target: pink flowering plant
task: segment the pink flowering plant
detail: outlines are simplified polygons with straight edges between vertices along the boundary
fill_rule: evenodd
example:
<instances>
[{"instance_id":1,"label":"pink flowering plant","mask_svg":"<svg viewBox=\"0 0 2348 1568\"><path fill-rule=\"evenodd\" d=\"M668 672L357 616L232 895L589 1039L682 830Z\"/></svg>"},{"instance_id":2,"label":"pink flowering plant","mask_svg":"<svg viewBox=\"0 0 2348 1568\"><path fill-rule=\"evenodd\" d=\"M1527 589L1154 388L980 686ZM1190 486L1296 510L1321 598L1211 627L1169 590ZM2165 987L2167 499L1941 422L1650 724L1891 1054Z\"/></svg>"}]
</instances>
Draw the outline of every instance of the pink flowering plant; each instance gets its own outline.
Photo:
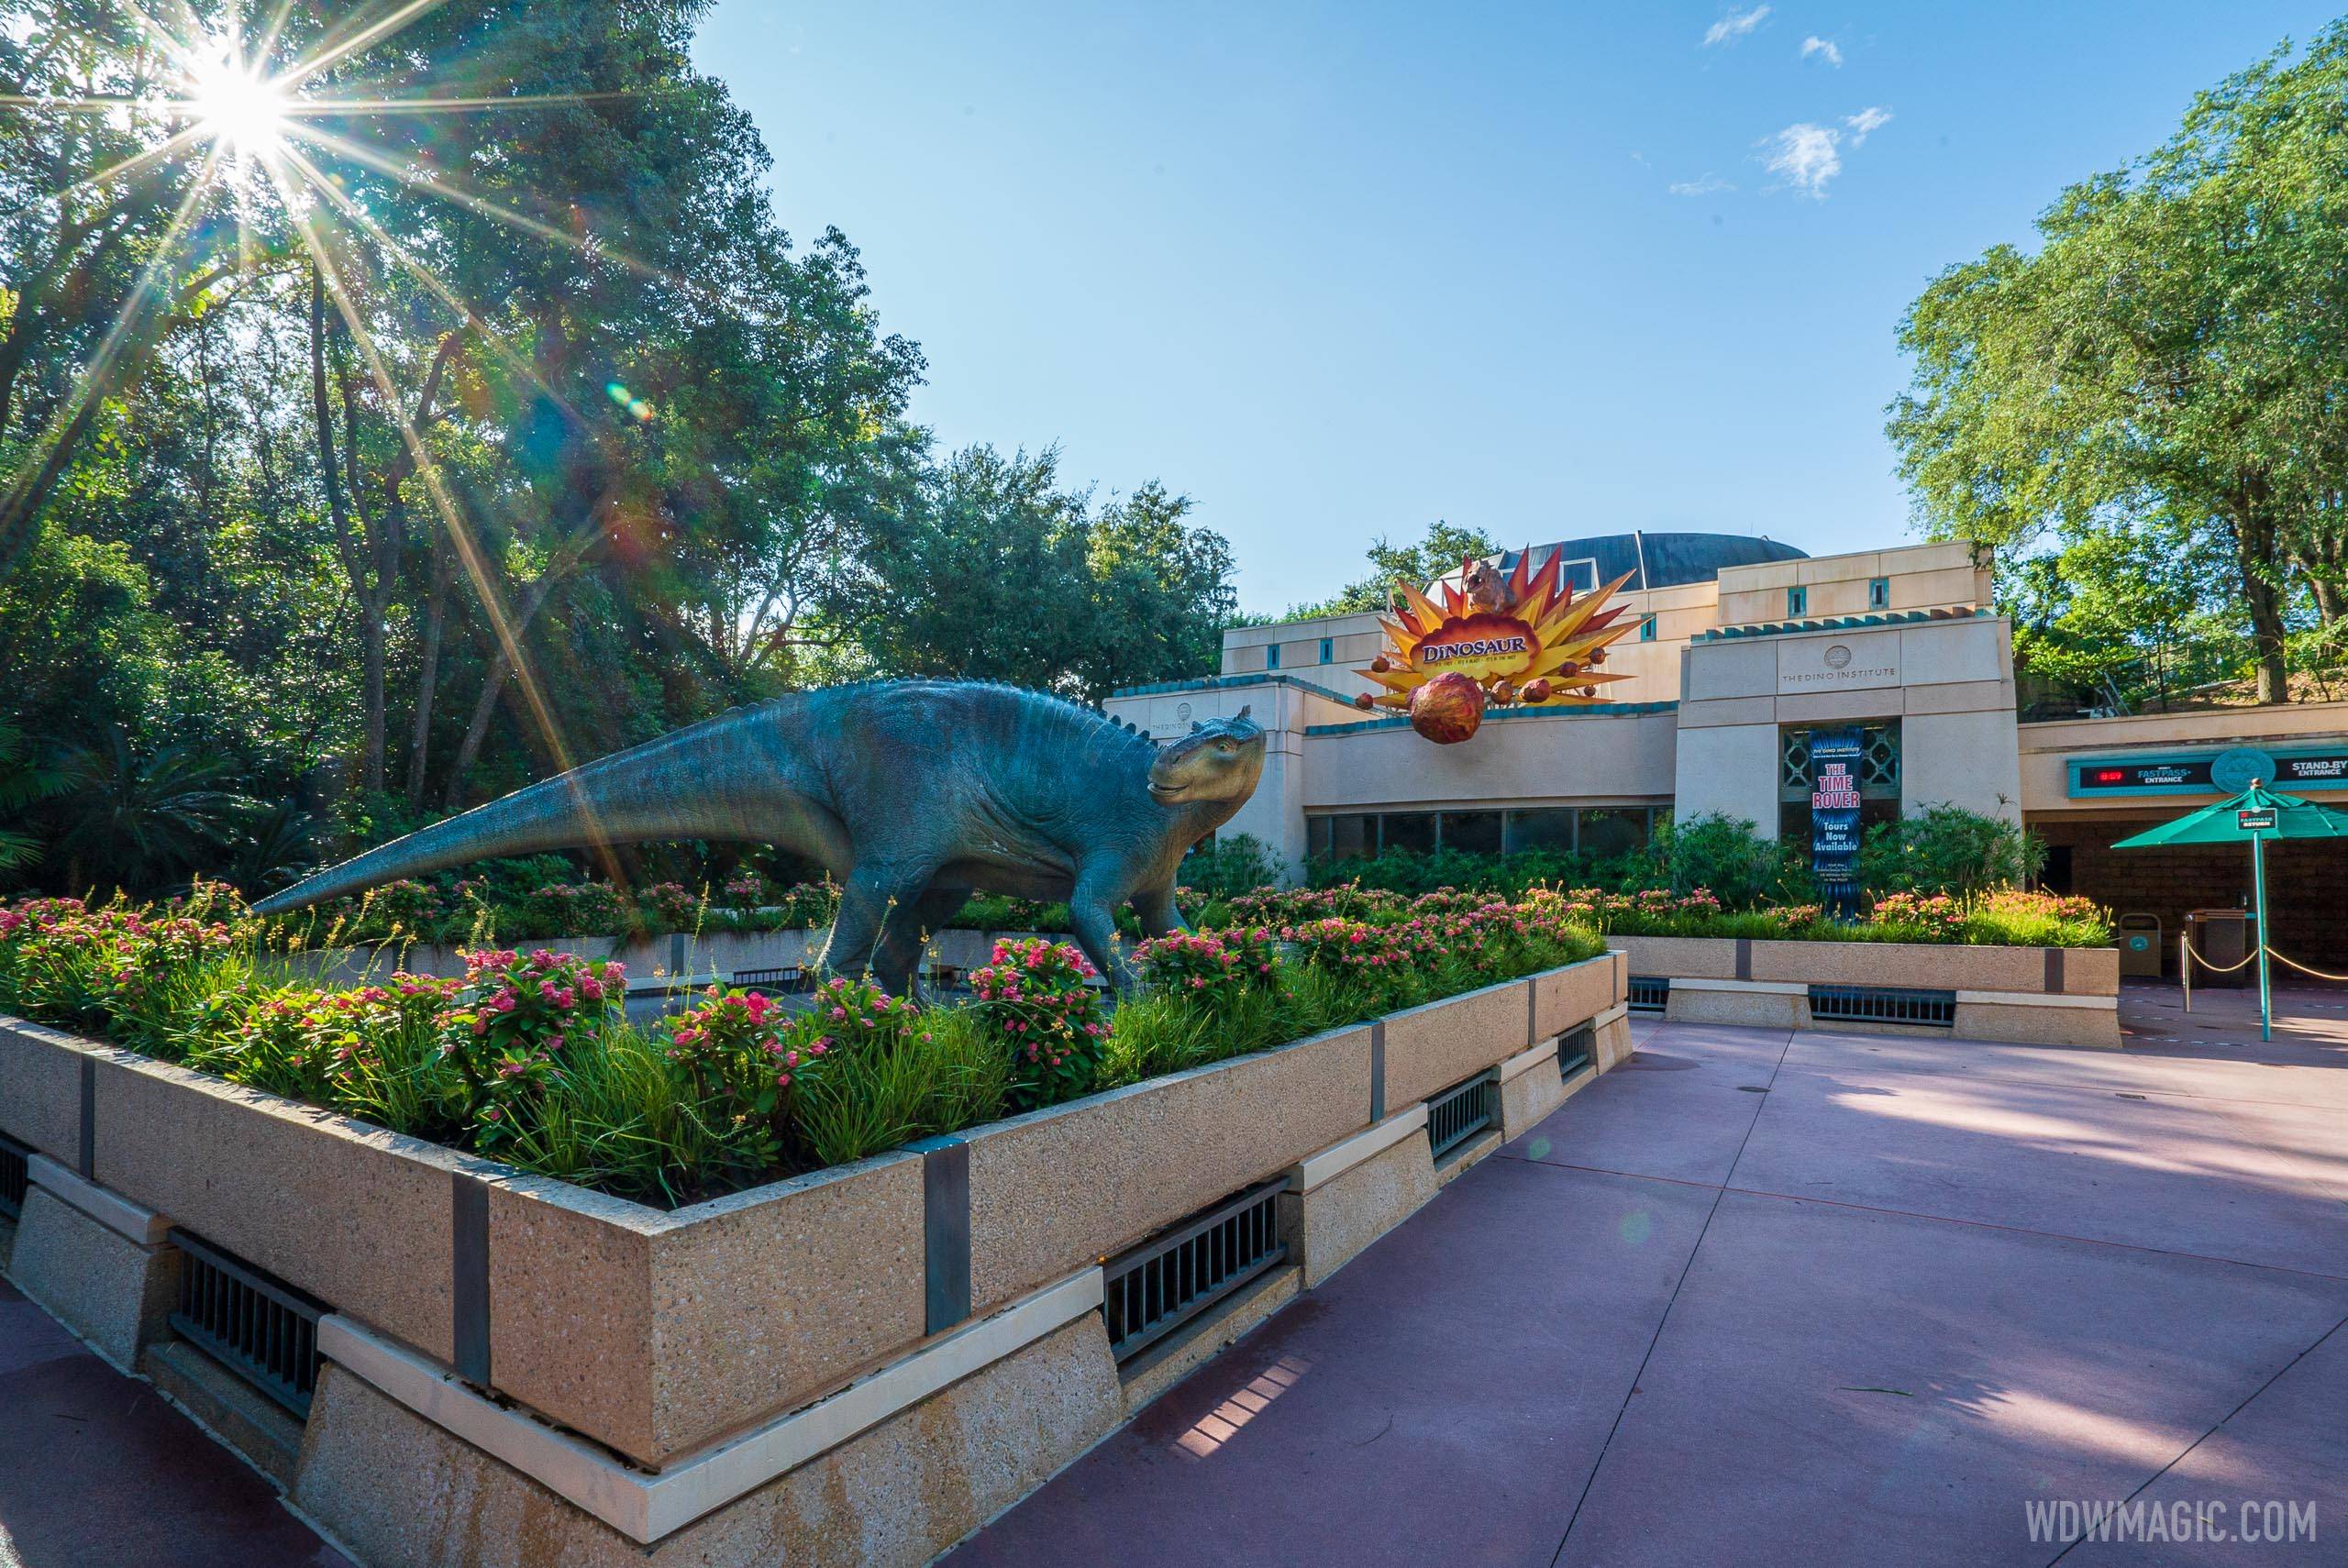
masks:
<instances>
[{"instance_id":1,"label":"pink flowering plant","mask_svg":"<svg viewBox=\"0 0 2348 1568\"><path fill-rule=\"evenodd\" d=\"M621 928L626 902L619 891L608 882L594 881L580 883L548 883L535 888L523 896L522 911L529 932L551 936L612 932Z\"/></svg>"},{"instance_id":2,"label":"pink flowering plant","mask_svg":"<svg viewBox=\"0 0 2348 1568\"><path fill-rule=\"evenodd\" d=\"M444 1054L465 1085L467 1123L479 1148L492 1150L516 1135L517 1121L535 1108L561 1069L565 1050L606 1025L625 1000L625 968L617 962L598 963L542 948L526 955L505 949L466 953L466 1000L445 1014Z\"/></svg>"},{"instance_id":3,"label":"pink flowering plant","mask_svg":"<svg viewBox=\"0 0 2348 1568\"><path fill-rule=\"evenodd\" d=\"M1268 927L1256 926L1200 933L1178 932L1140 943L1134 952L1133 965L1143 983L1152 988L1206 1002L1226 1001L1248 990L1269 988L1276 983L1276 942Z\"/></svg>"},{"instance_id":4,"label":"pink flowering plant","mask_svg":"<svg viewBox=\"0 0 2348 1568\"><path fill-rule=\"evenodd\" d=\"M1088 983L1097 977L1093 966L1074 945L1031 938L997 941L989 964L972 971L973 1008L982 1027L998 1039L1013 1064L1009 1097L1013 1109L1024 1110L1057 1103L1089 1093L1096 1077L1108 1028L1102 996Z\"/></svg>"},{"instance_id":5,"label":"pink flowering plant","mask_svg":"<svg viewBox=\"0 0 2348 1568\"><path fill-rule=\"evenodd\" d=\"M795 1091L838 1043L837 1026L811 1025L809 1014L794 1020L767 994L712 986L701 1003L661 1020L656 1043L733 1164L759 1172L773 1168L792 1143L792 1113Z\"/></svg>"},{"instance_id":6,"label":"pink flowering plant","mask_svg":"<svg viewBox=\"0 0 2348 1568\"><path fill-rule=\"evenodd\" d=\"M1963 901L1946 894L1924 895L1897 891L1877 898L1865 922L1879 939L1936 943L1962 942L1966 936L1966 907Z\"/></svg>"},{"instance_id":7,"label":"pink flowering plant","mask_svg":"<svg viewBox=\"0 0 2348 1568\"><path fill-rule=\"evenodd\" d=\"M168 1044L171 1016L205 968L228 953L233 942L228 925L194 914L112 904L91 911L78 899L37 900L0 913L0 1003L68 1022L105 1027L127 1046L152 1052Z\"/></svg>"},{"instance_id":8,"label":"pink flowering plant","mask_svg":"<svg viewBox=\"0 0 2348 1568\"><path fill-rule=\"evenodd\" d=\"M644 921L653 930L667 932L691 931L698 926L704 900L682 885L672 881L656 884L640 889L637 895L637 907Z\"/></svg>"},{"instance_id":9,"label":"pink flowering plant","mask_svg":"<svg viewBox=\"0 0 2348 1568\"><path fill-rule=\"evenodd\" d=\"M369 1080L387 1067L386 1055L394 1041L436 1034L462 982L402 973L393 975L386 983L324 992L295 986L248 992L227 1041L213 1050L191 1057L188 1064L265 1090L332 1109L364 1112L378 1099Z\"/></svg>"},{"instance_id":10,"label":"pink flowering plant","mask_svg":"<svg viewBox=\"0 0 2348 1568\"><path fill-rule=\"evenodd\" d=\"M1383 924L1341 917L1329 917L1282 927L1279 933L1304 965L1335 979L1357 999L1364 1014L1421 1000L1423 986L1417 971L1417 960L1433 950L1434 933L1427 922Z\"/></svg>"}]
</instances>

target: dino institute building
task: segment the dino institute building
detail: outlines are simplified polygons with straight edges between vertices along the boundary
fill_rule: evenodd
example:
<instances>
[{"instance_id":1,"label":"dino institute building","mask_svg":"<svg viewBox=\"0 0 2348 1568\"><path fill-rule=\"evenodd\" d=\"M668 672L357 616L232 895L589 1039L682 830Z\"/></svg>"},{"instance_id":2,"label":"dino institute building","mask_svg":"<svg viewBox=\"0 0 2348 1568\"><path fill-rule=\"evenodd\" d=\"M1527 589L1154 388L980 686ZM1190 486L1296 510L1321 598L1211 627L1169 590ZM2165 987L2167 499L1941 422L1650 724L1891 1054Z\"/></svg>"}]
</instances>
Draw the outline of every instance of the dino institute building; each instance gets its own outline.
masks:
<instances>
[{"instance_id":1,"label":"dino institute building","mask_svg":"<svg viewBox=\"0 0 2348 1568\"><path fill-rule=\"evenodd\" d=\"M1498 708L1468 742L1443 747L1421 738L1401 716L1365 715L1351 700L1372 686L1356 672L1385 646L1374 614L1361 613L1226 631L1218 673L1115 693L1108 710L1161 736L1249 704L1269 735L1259 791L1225 829L1268 844L1294 877L1313 858L1341 860L1385 848L1501 850L1549 846L1611 856L1645 841L1659 816L1724 812L1806 843L1810 831L1810 736L1857 732L1863 824L1944 801L2027 823L2050 845L2045 885L2088 895L2164 934L2141 951L2167 954L2188 910L2243 905L2248 893L2245 857L2228 849L2111 853L2120 837L2221 797L2209 781L2209 761L2225 749L2254 745L2277 759L2282 787L2348 804L2348 702L2217 707L2154 714L2099 714L2019 703L2010 623L1993 609L1989 571L1964 544L1923 544L1816 558L1764 537L1635 532L1535 547L1534 567L1558 554L1567 580L1582 591L1629 572L1623 592L1639 628L1609 650L1610 703L1584 709ZM2275 857L2276 944L2317 963L2348 961L2348 921L2335 892L2348 873L2348 845L2309 844Z\"/></svg>"}]
</instances>

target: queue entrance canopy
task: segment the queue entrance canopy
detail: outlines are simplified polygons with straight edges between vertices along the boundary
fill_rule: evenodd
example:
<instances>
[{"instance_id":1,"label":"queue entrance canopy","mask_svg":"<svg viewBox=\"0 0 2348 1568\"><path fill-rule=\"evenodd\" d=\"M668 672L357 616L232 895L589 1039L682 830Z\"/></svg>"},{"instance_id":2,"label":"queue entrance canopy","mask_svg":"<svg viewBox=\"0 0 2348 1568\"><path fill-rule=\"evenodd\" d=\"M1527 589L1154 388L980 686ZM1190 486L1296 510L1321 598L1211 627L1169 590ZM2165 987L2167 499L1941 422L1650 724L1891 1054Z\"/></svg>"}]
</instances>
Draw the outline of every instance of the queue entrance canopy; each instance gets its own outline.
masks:
<instances>
[{"instance_id":1,"label":"queue entrance canopy","mask_svg":"<svg viewBox=\"0 0 2348 1568\"><path fill-rule=\"evenodd\" d=\"M2260 753L2226 753L2217 759L2217 782L2227 788L2240 787L2240 792L2227 800L2119 842L2112 847L2121 849L2248 842L2251 853L2255 915L2256 964L2263 1039L2272 1039L2264 843L2270 839L2348 838L2348 812L2268 790L2273 764Z\"/></svg>"}]
</instances>

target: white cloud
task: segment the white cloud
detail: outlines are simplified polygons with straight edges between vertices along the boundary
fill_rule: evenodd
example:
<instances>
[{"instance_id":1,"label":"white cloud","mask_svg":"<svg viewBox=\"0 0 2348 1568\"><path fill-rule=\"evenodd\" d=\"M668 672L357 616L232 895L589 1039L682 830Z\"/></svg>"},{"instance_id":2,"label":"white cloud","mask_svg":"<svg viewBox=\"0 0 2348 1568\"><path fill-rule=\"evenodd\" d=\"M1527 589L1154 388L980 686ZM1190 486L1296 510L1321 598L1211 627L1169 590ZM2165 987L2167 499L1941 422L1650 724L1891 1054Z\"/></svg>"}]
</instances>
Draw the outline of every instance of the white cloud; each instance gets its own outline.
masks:
<instances>
[{"instance_id":1,"label":"white cloud","mask_svg":"<svg viewBox=\"0 0 2348 1568\"><path fill-rule=\"evenodd\" d=\"M1800 57L1806 60L1814 55L1822 57L1828 65L1838 68L1843 64L1843 57L1838 46L1833 41L1812 35L1805 38L1800 49Z\"/></svg>"},{"instance_id":2,"label":"white cloud","mask_svg":"<svg viewBox=\"0 0 2348 1568\"><path fill-rule=\"evenodd\" d=\"M1741 13L1733 7L1709 28L1703 39L1704 47L1711 47L1733 41L1751 33L1770 15L1772 7L1766 3Z\"/></svg>"},{"instance_id":3,"label":"white cloud","mask_svg":"<svg viewBox=\"0 0 2348 1568\"><path fill-rule=\"evenodd\" d=\"M1673 183L1668 186L1669 194L1681 197L1700 197L1736 190L1735 185L1708 171L1698 180Z\"/></svg>"},{"instance_id":4,"label":"white cloud","mask_svg":"<svg viewBox=\"0 0 2348 1568\"><path fill-rule=\"evenodd\" d=\"M1764 139L1763 146L1769 149L1765 164L1800 194L1823 199L1827 183L1840 171L1842 165L1838 149L1841 135L1836 129L1808 123L1794 124Z\"/></svg>"},{"instance_id":5,"label":"white cloud","mask_svg":"<svg viewBox=\"0 0 2348 1568\"><path fill-rule=\"evenodd\" d=\"M1844 118L1842 128L1800 122L1762 139L1766 166L1798 193L1822 200L1828 182L1841 171L1843 149L1857 149L1869 135L1892 121L1892 113L1879 106L1870 106Z\"/></svg>"}]
</instances>

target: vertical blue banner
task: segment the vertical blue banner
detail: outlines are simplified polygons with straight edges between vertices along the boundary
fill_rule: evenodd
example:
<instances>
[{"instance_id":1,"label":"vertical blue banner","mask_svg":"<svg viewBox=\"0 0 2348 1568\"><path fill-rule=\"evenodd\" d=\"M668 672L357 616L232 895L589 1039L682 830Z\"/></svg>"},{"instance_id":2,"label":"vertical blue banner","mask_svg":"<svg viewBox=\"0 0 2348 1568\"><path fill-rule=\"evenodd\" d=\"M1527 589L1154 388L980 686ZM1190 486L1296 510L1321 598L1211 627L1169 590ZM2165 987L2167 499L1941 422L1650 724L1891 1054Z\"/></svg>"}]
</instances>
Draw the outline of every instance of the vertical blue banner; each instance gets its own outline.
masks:
<instances>
[{"instance_id":1,"label":"vertical blue banner","mask_svg":"<svg viewBox=\"0 0 2348 1568\"><path fill-rule=\"evenodd\" d=\"M1810 740L1812 868L1829 914L1840 919L1855 917L1859 898L1857 869L1860 843L1860 777L1864 743L1858 731L1812 732Z\"/></svg>"}]
</instances>

